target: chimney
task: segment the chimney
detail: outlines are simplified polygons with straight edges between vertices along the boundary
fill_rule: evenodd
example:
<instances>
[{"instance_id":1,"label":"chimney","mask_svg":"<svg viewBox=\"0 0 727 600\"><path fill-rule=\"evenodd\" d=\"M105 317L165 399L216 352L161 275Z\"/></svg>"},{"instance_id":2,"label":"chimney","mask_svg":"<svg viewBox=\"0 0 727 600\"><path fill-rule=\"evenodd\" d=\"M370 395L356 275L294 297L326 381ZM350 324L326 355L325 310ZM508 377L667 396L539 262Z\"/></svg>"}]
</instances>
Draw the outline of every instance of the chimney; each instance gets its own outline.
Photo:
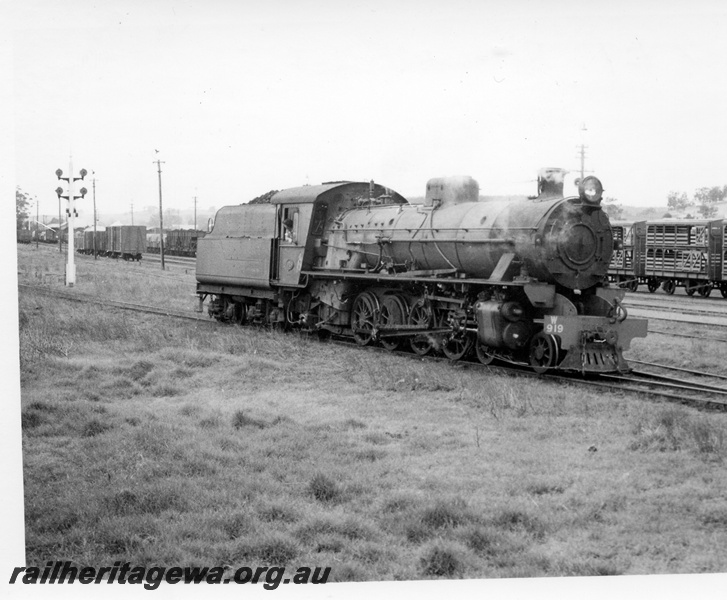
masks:
<instances>
[{"instance_id":1,"label":"chimney","mask_svg":"<svg viewBox=\"0 0 727 600\"><path fill-rule=\"evenodd\" d=\"M564 185L564 178L567 172L565 169L557 168L541 168L538 174L538 197L542 198L553 197L563 197Z\"/></svg>"}]
</instances>

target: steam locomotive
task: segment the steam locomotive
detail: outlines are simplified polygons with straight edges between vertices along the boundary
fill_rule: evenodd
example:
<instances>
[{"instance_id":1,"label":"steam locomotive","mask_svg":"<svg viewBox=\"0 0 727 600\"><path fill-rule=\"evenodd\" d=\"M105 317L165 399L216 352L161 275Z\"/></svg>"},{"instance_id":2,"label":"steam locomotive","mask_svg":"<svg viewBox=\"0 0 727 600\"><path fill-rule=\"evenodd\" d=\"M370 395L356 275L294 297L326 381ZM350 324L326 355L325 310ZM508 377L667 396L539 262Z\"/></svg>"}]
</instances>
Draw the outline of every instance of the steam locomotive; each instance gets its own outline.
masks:
<instances>
[{"instance_id":1,"label":"steam locomotive","mask_svg":"<svg viewBox=\"0 0 727 600\"><path fill-rule=\"evenodd\" d=\"M614 245L610 221L601 208L603 188L597 177L585 177L579 184L579 196L563 197L563 169L542 169L538 177L538 196L480 201L478 183L470 177L435 178L428 181L423 203L413 204L394 191L374 183L340 181L279 191L265 204L228 206L218 210L211 233L198 241L196 276L200 312L207 299L209 315L221 321L274 325L350 337L362 345L378 343L390 350L407 345L420 356L437 350L456 361L473 352L485 365L497 360L528 364L539 373L554 369L584 372L627 372L629 368L622 355L633 338L646 336L647 321L628 317L622 302L626 290L609 286L607 276Z\"/></svg>"}]
</instances>

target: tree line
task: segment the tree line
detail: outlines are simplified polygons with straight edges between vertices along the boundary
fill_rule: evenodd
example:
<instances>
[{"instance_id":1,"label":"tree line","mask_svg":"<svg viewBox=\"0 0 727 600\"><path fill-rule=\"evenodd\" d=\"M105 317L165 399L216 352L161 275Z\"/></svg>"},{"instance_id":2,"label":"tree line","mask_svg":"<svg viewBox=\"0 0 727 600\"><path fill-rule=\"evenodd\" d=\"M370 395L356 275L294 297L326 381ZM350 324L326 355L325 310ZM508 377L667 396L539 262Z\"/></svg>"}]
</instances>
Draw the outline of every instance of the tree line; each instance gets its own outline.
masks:
<instances>
[{"instance_id":1,"label":"tree line","mask_svg":"<svg viewBox=\"0 0 727 600\"><path fill-rule=\"evenodd\" d=\"M16 217L17 229L20 229L24 227L29 218L30 200L30 196L22 191L19 186L16 189Z\"/></svg>"},{"instance_id":2,"label":"tree line","mask_svg":"<svg viewBox=\"0 0 727 600\"><path fill-rule=\"evenodd\" d=\"M702 218L707 219L714 217L717 213L717 209L716 204L723 201L727 196L727 185L722 186L706 187L697 188L690 200L686 192L682 192L670 191L667 197L667 206L669 211L682 212L693 207L699 214ZM688 214L686 218L694 218L692 215Z\"/></svg>"}]
</instances>

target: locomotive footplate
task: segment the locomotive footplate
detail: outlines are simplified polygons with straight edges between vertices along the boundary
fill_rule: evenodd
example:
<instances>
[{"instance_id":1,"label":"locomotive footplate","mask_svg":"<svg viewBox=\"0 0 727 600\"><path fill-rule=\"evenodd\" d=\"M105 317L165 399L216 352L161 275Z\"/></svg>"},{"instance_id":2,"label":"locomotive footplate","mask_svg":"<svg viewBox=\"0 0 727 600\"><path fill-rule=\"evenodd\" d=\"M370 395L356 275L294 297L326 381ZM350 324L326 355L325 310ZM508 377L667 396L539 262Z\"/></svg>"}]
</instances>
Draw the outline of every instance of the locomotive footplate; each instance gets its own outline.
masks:
<instances>
[{"instance_id":1,"label":"locomotive footplate","mask_svg":"<svg viewBox=\"0 0 727 600\"><path fill-rule=\"evenodd\" d=\"M414 337L420 335L445 335L452 332L452 328L426 329L416 325L381 325L376 328L377 336L379 338L404 337Z\"/></svg>"},{"instance_id":2,"label":"locomotive footplate","mask_svg":"<svg viewBox=\"0 0 727 600\"><path fill-rule=\"evenodd\" d=\"M510 281L504 282L500 280L492 279L458 277L454 276L426 277L412 276L410 272L405 272L398 274L388 274L374 273L359 269L346 271L326 269L317 269L310 271L301 271L302 275L318 278L341 280L355 280L380 283L382 282L399 284L413 282L419 284L423 283L440 284L459 284L522 287L529 283L528 281Z\"/></svg>"}]
</instances>

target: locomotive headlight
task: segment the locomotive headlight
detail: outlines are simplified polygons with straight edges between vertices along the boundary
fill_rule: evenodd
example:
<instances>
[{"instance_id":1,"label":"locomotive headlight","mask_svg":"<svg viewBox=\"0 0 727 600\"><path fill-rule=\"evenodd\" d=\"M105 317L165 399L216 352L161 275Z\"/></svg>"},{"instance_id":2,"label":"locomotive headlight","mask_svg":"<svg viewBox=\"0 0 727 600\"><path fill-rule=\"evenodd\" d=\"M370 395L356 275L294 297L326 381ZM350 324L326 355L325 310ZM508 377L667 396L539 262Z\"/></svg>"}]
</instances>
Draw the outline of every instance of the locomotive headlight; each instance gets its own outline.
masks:
<instances>
[{"instance_id":1,"label":"locomotive headlight","mask_svg":"<svg viewBox=\"0 0 727 600\"><path fill-rule=\"evenodd\" d=\"M601 198L602 200L603 188L601 183L595 176L587 176L579 184L579 195L581 200L586 204L594 206L600 204Z\"/></svg>"}]
</instances>

